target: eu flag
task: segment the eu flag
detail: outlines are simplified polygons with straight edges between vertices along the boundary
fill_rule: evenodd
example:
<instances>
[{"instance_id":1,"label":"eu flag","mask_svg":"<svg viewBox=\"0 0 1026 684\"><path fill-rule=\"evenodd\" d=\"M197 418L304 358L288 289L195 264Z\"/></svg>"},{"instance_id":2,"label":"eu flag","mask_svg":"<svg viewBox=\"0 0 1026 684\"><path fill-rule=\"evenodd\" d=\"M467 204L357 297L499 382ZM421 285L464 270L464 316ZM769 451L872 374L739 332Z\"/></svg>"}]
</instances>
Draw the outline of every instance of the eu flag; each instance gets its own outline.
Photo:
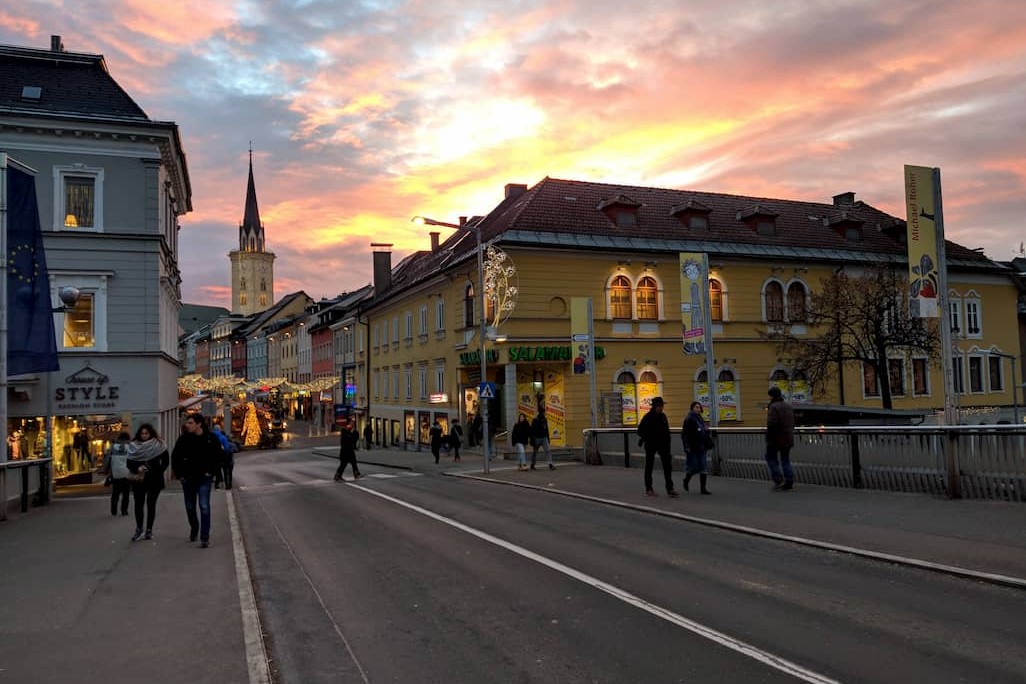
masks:
<instances>
[{"instance_id":1,"label":"eu flag","mask_svg":"<svg viewBox=\"0 0 1026 684\"><path fill-rule=\"evenodd\" d=\"M59 368L46 262L38 208L34 177L12 166L7 167L8 200L7 259L8 375L53 371Z\"/></svg>"}]
</instances>

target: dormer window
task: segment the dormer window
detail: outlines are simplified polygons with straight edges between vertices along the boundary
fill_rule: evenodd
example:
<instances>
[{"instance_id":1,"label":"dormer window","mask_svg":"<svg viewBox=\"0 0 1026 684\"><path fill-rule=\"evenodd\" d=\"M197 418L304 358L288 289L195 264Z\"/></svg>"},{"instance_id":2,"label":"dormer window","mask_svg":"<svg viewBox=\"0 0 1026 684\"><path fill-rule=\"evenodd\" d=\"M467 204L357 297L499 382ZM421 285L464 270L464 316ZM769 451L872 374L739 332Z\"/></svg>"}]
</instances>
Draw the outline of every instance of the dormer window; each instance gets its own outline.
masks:
<instances>
[{"instance_id":1,"label":"dormer window","mask_svg":"<svg viewBox=\"0 0 1026 684\"><path fill-rule=\"evenodd\" d=\"M677 218L680 222L691 230L707 230L709 225L708 216L711 212L710 208L694 199L689 199L670 208L670 215Z\"/></svg>"},{"instance_id":2,"label":"dormer window","mask_svg":"<svg viewBox=\"0 0 1026 684\"><path fill-rule=\"evenodd\" d=\"M638 211L642 204L624 195L617 195L606 199L599 203L597 209L603 212L611 222L618 227L627 228L636 227L638 224Z\"/></svg>"},{"instance_id":3,"label":"dormer window","mask_svg":"<svg viewBox=\"0 0 1026 684\"><path fill-rule=\"evenodd\" d=\"M848 241L861 241L863 221L851 215L846 210L824 219L824 223Z\"/></svg>"},{"instance_id":4,"label":"dormer window","mask_svg":"<svg viewBox=\"0 0 1026 684\"><path fill-rule=\"evenodd\" d=\"M761 205L756 205L748 209L737 212L737 220L746 224L752 231L761 236L773 236L777 234L776 227L776 223L777 213Z\"/></svg>"}]
</instances>

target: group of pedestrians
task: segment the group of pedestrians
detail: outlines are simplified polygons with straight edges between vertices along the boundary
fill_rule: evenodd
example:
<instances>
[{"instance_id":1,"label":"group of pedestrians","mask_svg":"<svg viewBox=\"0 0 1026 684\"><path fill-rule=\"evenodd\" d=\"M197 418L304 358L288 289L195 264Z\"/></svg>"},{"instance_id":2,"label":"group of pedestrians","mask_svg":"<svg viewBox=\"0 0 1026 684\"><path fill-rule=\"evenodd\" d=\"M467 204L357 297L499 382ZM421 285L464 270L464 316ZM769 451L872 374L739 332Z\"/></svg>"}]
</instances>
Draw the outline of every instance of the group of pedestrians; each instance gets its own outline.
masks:
<instances>
[{"instance_id":1,"label":"group of pedestrians","mask_svg":"<svg viewBox=\"0 0 1026 684\"><path fill-rule=\"evenodd\" d=\"M776 491L787 491L794 488L794 476L789 457L794 443L795 418L793 408L785 401L779 388L773 386L769 391L770 402L767 411L766 449L765 458ZM645 450L644 486L647 496L657 496L653 486L653 473L656 454L661 461L667 495L673 498L678 496L673 481L670 426L665 411L665 400L661 397L654 397L649 411L638 424L639 443ZM690 483L695 475L699 476L700 494L711 495L707 485L709 471L707 454L715 444L703 415L703 405L696 401L691 404L682 425L681 434L685 456L685 475L682 484L685 491L690 491Z\"/></svg>"},{"instance_id":2,"label":"group of pedestrians","mask_svg":"<svg viewBox=\"0 0 1026 684\"><path fill-rule=\"evenodd\" d=\"M165 473L170 465L172 479L181 481L189 530L189 541L200 540L202 549L209 547L210 529L210 492L215 474L224 472L226 488L231 486L231 470L225 466L227 455L218 436L208 430L205 418L199 414L191 414L186 419L172 454L151 423L141 424L133 438L126 432L122 431L109 450L105 467L111 480L110 510L112 515L128 515L129 492L134 500L135 526L131 541L152 540L158 497L165 487Z\"/></svg>"},{"instance_id":3,"label":"group of pedestrians","mask_svg":"<svg viewBox=\"0 0 1026 684\"><path fill-rule=\"evenodd\" d=\"M545 411L541 410L530 423L524 413L519 414L517 423L513 427L511 439L517 452L518 460L518 471L535 470L538 451L542 450L547 460L548 468L555 471L550 444L550 431ZM528 445L532 446L532 452L529 467L527 462L526 451Z\"/></svg>"}]
</instances>

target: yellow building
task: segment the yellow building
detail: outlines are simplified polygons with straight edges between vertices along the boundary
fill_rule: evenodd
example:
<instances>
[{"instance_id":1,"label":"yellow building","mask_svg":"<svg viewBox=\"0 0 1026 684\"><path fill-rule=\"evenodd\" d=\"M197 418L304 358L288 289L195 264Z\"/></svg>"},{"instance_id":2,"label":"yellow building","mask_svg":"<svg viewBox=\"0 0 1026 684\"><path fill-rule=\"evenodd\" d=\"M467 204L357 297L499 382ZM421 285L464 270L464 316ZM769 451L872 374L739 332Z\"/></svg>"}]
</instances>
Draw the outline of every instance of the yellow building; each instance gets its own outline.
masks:
<instances>
[{"instance_id":1,"label":"yellow building","mask_svg":"<svg viewBox=\"0 0 1026 684\"><path fill-rule=\"evenodd\" d=\"M376 430L399 443L424 444L430 420L468 419L478 408L477 386L481 379L477 235L507 256L508 287L516 289L515 306L487 344L487 380L497 383L498 399L491 402L490 419L507 429L521 411L530 417L544 404L556 446L580 447L582 429L590 425L590 383L587 374L573 373L579 346L571 342L570 307L572 297L592 298L596 352L595 375L601 424L635 424L655 396L664 396L672 425L679 425L693 400L707 397L704 356L684 355L681 338L679 253L706 252L710 265L710 295L720 425L763 425L768 387L777 386L810 416L830 406L834 415L880 410L879 384L870 369L848 363L834 382L815 389L794 373L767 334L787 330L800 336L816 334L804 322L810 294L839 269L856 276L870 264L892 264L905 271L904 222L844 193L828 204L548 179L534 186L508 185L505 200L484 218L471 220L441 243L432 232L431 249L413 254L392 270L387 247L375 253L376 295L366 313L370 334L370 411ZM996 422L1000 408L1012 405L1011 368L1004 357L1019 350L1016 310L1018 291L1008 269L971 250L948 242L948 264L958 404L965 422ZM931 412L943 407L943 386L938 362L895 352L889 362L894 408Z\"/></svg>"}]
</instances>

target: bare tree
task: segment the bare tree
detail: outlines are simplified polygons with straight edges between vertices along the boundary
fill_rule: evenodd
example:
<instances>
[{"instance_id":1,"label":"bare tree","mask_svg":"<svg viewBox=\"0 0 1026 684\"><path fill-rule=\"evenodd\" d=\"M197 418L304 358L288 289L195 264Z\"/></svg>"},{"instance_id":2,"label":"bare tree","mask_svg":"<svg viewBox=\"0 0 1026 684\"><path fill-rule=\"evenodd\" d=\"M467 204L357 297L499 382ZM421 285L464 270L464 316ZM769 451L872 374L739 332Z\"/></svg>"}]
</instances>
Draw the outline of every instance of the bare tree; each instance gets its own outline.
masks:
<instances>
[{"instance_id":1,"label":"bare tree","mask_svg":"<svg viewBox=\"0 0 1026 684\"><path fill-rule=\"evenodd\" d=\"M845 363L859 362L873 369L879 382L883 409L893 408L888 358L895 353L907 354L913 352L925 355L934 363L940 358L939 320L911 318L908 312L908 283L905 272L882 266L871 266L861 275L852 277L840 270L822 281L818 290L812 293L807 314L810 336L797 337L789 331L768 336L778 342L778 350L797 370L806 373L813 387L821 388L838 373Z\"/></svg>"}]
</instances>

